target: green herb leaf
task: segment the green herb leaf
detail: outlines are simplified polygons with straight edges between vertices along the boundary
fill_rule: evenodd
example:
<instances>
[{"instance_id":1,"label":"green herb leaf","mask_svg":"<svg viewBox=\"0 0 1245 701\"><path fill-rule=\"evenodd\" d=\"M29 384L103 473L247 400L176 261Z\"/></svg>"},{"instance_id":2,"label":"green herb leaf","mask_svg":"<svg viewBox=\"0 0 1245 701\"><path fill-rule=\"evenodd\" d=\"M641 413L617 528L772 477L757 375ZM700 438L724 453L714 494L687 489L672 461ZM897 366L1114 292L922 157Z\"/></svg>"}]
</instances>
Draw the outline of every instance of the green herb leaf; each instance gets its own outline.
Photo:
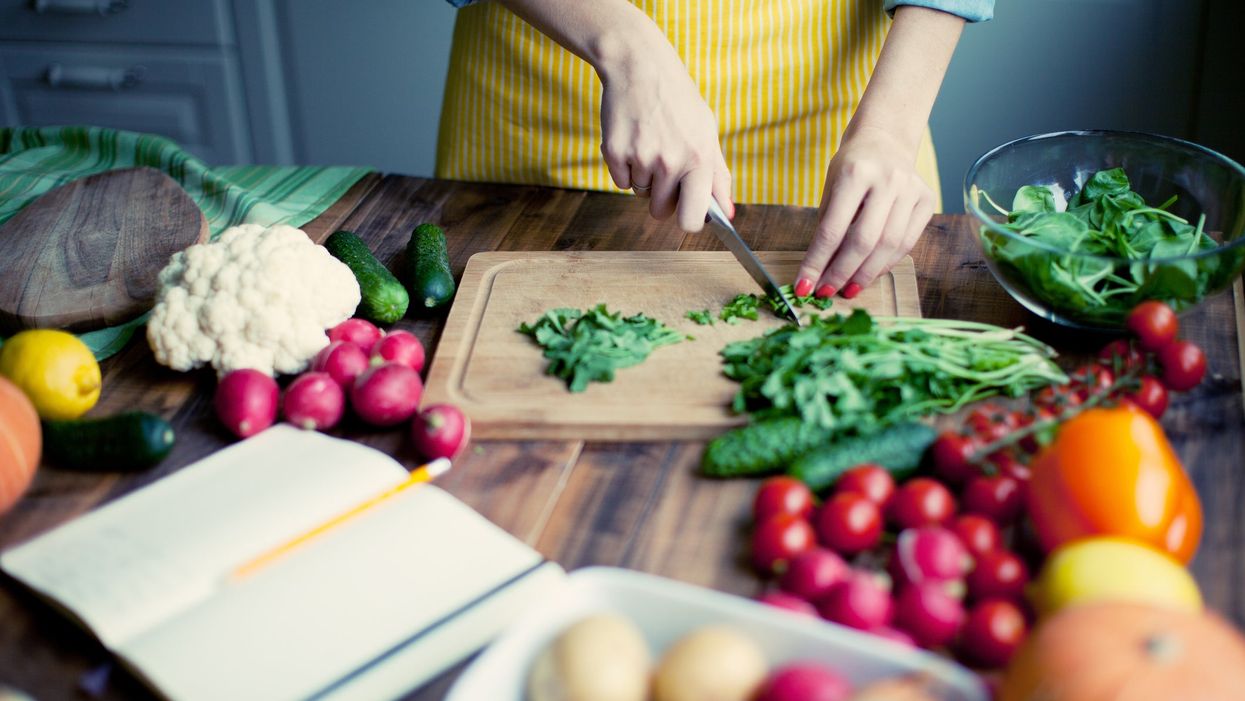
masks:
<instances>
[{"instance_id":1,"label":"green herb leaf","mask_svg":"<svg viewBox=\"0 0 1245 701\"><path fill-rule=\"evenodd\" d=\"M714 325L714 320L711 312L708 308L703 310L691 310L685 313L685 317L699 325Z\"/></svg>"}]
</instances>

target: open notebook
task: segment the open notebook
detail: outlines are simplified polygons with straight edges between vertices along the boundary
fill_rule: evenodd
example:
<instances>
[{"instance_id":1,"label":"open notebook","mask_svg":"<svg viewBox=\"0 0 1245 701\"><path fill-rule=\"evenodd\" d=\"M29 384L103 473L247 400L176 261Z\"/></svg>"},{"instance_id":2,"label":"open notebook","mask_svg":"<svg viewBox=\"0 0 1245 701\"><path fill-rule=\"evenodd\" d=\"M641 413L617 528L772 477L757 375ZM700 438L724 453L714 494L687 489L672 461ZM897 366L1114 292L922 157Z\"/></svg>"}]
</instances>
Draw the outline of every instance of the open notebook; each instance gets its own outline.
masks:
<instances>
[{"instance_id":1,"label":"open notebook","mask_svg":"<svg viewBox=\"0 0 1245 701\"><path fill-rule=\"evenodd\" d=\"M359 444L280 425L215 454L164 479L3 554L0 567L78 619L142 679L164 696L180 700L384 699L403 694L481 647L517 614L563 584L563 570L444 491L427 484L404 490L241 578L238 567L405 480L408 472L388 456Z\"/></svg>"}]
</instances>

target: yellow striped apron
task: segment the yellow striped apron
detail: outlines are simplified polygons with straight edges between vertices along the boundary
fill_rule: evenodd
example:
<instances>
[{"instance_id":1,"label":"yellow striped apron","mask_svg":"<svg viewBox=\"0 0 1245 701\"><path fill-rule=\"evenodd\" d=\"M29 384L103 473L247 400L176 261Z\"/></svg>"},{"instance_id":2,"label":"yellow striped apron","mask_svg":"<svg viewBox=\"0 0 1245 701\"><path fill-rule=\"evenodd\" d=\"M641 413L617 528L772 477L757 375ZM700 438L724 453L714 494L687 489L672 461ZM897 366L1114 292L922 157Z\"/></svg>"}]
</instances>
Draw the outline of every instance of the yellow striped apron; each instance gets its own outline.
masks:
<instances>
[{"instance_id":1,"label":"yellow striped apron","mask_svg":"<svg viewBox=\"0 0 1245 701\"><path fill-rule=\"evenodd\" d=\"M890 24L881 0L633 0L664 32L678 52L706 102L718 117L722 149L733 177L735 202L818 206L828 164L863 93ZM616 190L599 151L601 86L592 67L496 3L484 1L458 11L440 125L436 176L460 180L522 183L597 190ZM936 164L928 129L917 157L917 171L939 193Z\"/></svg>"}]
</instances>

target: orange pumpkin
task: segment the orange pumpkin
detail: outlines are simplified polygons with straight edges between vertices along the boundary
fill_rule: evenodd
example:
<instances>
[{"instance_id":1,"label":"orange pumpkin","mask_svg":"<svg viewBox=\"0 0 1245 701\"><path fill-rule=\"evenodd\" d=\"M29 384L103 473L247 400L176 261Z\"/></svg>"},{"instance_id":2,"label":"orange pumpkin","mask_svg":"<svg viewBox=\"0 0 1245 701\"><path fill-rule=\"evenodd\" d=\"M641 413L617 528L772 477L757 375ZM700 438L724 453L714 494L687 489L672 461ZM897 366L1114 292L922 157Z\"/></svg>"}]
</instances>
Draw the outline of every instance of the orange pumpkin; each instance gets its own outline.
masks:
<instances>
[{"instance_id":1,"label":"orange pumpkin","mask_svg":"<svg viewBox=\"0 0 1245 701\"><path fill-rule=\"evenodd\" d=\"M1196 613L1132 603L1113 602L1069 607L1042 623L1026 640L1008 666L999 692L998 701L1238 701L1245 697L1245 638L1227 623L1212 613Z\"/></svg>"},{"instance_id":2,"label":"orange pumpkin","mask_svg":"<svg viewBox=\"0 0 1245 701\"><path fill-rule=\"evenodd\" d=\"M1055 441L1034 460L1028 494L1030 515L1044 548L1049 551L1074 540L1101 535L1120 536L1139 540L1171 554L1185 564L1193 558L1202 534L1202 513L1199 498L1159 424L1147 413L1131 405L1115 408L1090 410L1071 419L1061 427Z\"/></svg>"},{"instance_id":3,"label":"orange pumpkin","mask_svg":"<svg viewBox=\"0 0 1245 701\"><path fill-rule=\"evenodd\" d=\"M40 458L41 444L41 430L38 416L33 405L22 391L5 378L0 377L0 514L7 512L18 500L30 485Z\"/></svg>"}]
</instances>

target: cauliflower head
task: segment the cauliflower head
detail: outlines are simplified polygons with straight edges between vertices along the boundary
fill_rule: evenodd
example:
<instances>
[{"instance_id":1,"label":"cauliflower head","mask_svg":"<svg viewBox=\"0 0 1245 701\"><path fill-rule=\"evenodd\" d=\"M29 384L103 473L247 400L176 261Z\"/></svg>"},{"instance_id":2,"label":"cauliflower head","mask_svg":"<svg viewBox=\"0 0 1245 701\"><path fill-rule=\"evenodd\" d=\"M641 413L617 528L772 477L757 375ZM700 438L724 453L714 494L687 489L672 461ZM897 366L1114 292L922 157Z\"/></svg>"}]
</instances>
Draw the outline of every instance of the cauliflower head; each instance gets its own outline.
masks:
<instances>
[{"instance_id":1,"label":"cauliflower head","mask_svg":"<svg viewBox=\"0 0 1245 701\"><path fill-rule=\"evenodd\" d=\"M208 363L221 375L236 369L250 368L271 374L301 372L328 342L325 330L350 317L360 302L360 289L352 271L320 245L314 244L302 230L286 225L245 224L228 228L214 241L195 245L173 255L159 276L160 287L147 328L147 337L158 363L183 372Z\"/></svg>"}]
</instances>

